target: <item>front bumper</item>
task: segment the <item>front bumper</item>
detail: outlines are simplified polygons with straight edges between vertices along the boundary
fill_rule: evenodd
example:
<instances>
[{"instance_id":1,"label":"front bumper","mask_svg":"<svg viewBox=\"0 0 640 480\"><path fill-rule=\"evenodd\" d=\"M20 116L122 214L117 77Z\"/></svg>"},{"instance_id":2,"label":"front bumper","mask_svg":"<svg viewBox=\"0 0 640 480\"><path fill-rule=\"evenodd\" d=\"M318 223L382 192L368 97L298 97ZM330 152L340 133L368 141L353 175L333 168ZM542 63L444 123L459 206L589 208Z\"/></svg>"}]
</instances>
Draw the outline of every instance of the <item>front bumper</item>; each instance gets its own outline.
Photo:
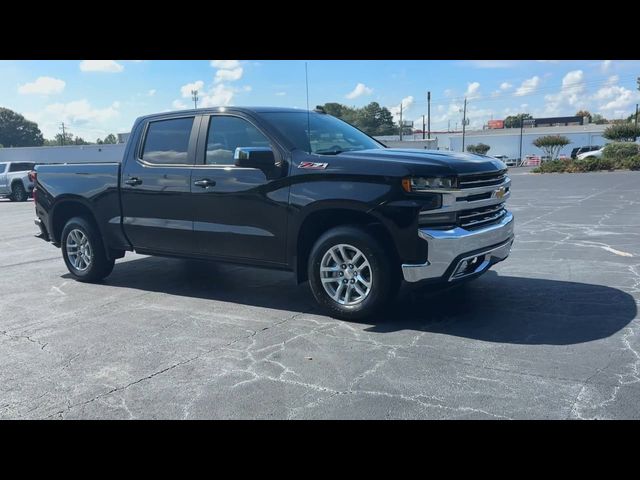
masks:
<instances>
[{"instance_id":1,"label":"front bumper","mask_svg":"<svg viewBox=\"0 0 640 480\"><path fill-rule=\"evenodd\" d=\"M421 238L428 242L428 260L423 264L402 264L402 270L405 281L410 282L439 279L450 282L456 280L483 273L492 265L507 258L510 252L514 237L513 231L514 223L513 215L508 211L499 223L475 230L468 230L458 227L449 230L419 229L418 233Z\"/></svg>"}]
</instances>

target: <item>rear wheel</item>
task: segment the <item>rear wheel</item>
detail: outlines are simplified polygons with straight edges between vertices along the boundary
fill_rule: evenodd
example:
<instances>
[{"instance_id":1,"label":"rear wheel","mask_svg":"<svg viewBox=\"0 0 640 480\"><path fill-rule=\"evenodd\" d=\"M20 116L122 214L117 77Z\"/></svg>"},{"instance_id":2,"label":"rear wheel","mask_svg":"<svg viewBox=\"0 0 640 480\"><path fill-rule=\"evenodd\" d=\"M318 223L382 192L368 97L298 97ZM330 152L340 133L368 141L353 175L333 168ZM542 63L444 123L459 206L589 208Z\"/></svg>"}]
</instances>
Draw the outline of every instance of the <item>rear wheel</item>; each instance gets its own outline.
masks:
<instances>
[{"instance_id":1,"label":"rear wheel","mask_svg":"<svg viewBox=\"0 0 640 480\"><path fill-rule=\"evenodd\" d=\"M10 199L14 201L22 202L28 200L28 195L25 189L23 184L20 182L15 182L11 188L12 193Z\"/></svg>"},{"instance_id":2,"label":"rear wheel","mask_svg":"<svg viewBox=\"0 0 640 480\"><path fill-rule=\"evenodd\" d=\"M66 266L75 279L84 282L93 282L101 280L110 274L114 268L115 260L107 258L101 236L96 227L87 219L83 217L74 217L68 221L62 232L61 247Z\"/></svg>"},{"instance_id":3,"label":"rear wheel","mask_svg":"<svg viewBox=\"0 0 640 480\"><path fill-rule=\"evenodd\" d=\"M362 228L354 226L343 226L330 229L318 239L311 252L308 265L309 281L312 292L319 305L333 316L347 320L363 318L369 316L383 306L395 292L397 283L389 260L391 256L374 237Z\"/></svg>"}]
</instances>

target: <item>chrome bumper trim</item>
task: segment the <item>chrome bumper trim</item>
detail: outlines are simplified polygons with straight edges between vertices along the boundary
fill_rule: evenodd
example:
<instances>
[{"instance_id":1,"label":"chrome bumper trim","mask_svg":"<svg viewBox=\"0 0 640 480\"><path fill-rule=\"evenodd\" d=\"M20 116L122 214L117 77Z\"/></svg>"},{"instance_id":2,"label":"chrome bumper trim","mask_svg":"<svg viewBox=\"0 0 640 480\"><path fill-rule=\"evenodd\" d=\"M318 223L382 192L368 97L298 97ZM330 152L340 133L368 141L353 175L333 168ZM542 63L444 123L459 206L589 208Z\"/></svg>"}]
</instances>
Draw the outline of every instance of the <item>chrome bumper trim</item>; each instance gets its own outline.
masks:
<instances>
[{"instance_id":1,"label":"chrome bumper trim","mask_svg":"<svg viewBox=\"0 0 640 480\"><path fill-rule=\"evenodd\" d=\"M505 259L509 255L513 239L513 232L514 222L513 215L508 211L498 223L474 230L468 230L458 227L449 230L419 229L418 234L422 239L428 242L428 261L423 264L402 264L402 270L405 281L412 282L443 277L455 260L462 255L470 253L470 257L488 255L481 264L471 275L487 269L492 265ZM450 276L447 281L453 281Z\"/></svg>"}]
</instances>

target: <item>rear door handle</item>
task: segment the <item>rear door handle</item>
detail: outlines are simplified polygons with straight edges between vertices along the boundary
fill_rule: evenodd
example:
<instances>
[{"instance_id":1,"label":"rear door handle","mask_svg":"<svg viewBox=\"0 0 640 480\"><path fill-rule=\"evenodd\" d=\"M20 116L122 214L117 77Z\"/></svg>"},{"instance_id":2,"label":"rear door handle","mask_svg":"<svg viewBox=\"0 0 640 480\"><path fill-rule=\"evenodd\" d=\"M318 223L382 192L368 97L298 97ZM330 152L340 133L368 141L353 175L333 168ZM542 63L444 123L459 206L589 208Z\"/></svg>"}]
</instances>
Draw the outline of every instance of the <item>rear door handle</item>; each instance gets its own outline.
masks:
<instances>
[{"instance_id":1,"label":"rear door handle","mask_svg":"<svg viewBox=\"0 0 640 480\"><path fill-rule=\"evenodd\" d=\"M136 177L130 177L129 179L125 181L125 184L132 186L136 186L142 184L142 180Z\"/></svg>"},{"instance_id":2,"label":"rear door handle","mask_svg":"<svg viewBox=\"0 0 640 480\"><path fill-rule=\"evenodd\" d=\"M216 185L216 182L212 180L208 179L203 179L195 181L194 180L194 185L202 188L206 188L211 187Z\"/></svg>"}]
</instances>

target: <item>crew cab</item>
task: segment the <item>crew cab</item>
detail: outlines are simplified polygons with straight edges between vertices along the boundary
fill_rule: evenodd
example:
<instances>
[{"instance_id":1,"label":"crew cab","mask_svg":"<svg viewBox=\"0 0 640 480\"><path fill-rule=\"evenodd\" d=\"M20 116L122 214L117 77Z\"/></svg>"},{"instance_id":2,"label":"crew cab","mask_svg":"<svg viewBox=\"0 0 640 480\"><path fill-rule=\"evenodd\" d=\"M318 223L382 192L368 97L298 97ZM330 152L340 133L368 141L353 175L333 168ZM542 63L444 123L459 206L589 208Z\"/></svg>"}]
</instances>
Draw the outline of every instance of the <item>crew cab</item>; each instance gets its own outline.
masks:
<instances>
[{"instance_id":1,"label":"crew cab","mask_svg":"<svg viewBox=\"0 0 640 480\"><path fill-rule=\"evenodd\" d=\"M354 127L321 111L262 107L253 108L222 107L155 114L136 119L121 163L101 164L45 165L37 166L35 197L36 215L42 238L61 248L66 267L76 280L91 282L107 277L125 252L220 261L292 271L300 283L307 280L318 304L337 318L353 319L368 316L393 297L402 280L412 283L440 282L452 283L477 277L508 256L514 239L512 214L505 208L511 184L505 164L490 157L465 153L389 148Z\"/></svg>"},{"instance_id":2,"label":"crew cab","mask_svg":"<svg viewBox=\"0 0 640 480\"><path fill-rule=\"evenodd\" d=\"M6 196L12 201L16 201L20 202L25 201L29 198L34 187L33 178L29 174L34 168L35 164L31 162L0 162L0 196Z\"/></svg>"}]
</instances>

